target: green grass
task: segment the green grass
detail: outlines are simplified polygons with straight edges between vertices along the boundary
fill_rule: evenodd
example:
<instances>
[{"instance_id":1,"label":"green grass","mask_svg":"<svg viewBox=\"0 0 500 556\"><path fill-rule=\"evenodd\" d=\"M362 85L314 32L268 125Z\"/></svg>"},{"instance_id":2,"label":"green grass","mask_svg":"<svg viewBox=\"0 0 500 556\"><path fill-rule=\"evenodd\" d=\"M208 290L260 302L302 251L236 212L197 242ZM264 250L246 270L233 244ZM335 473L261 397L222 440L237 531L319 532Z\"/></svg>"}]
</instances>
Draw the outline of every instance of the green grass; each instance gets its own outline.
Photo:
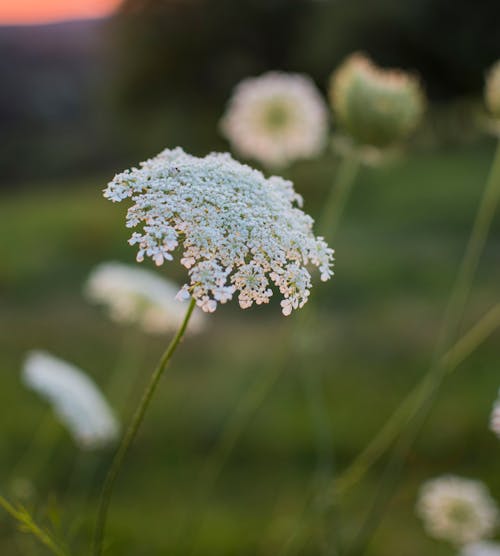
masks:
<instances>
[{"instance_id":1,"label":"green grass","mask_svg":"<svg viewBox=\"0 0 500 556\"><path fill-rule=\"evenodd\" d=\"M326 373L325 394L332 423L338 467L343 468L367 444L400 400L427 368L439 322L491 161L491 144L434 153L417 153L380 169L363 169L335 242L337 263L335 280L312 291L321 311L314 334L317 347L305 369L292 360L256 415L249 421L210 499L202 528L197 532L195 555L278 555L286 540L304 524L304 507L317 465L314 432L301 375L321 369ZM0 363L1 492L12 494L12 474L32 480L36 494L28 503L42 520L48 500L56 499L64 532L82 554L109 454L93 456L79 454L55 420L49 418L40 435L39 423L47 414L46 405L20 384L19 372L26 350L44 348L86 369L104 389L120 360L127 362L117 370L124 378L137 373L144 382L167 341L111 324L98 308L87 305L81 287L93 266L104 260L133 261L134 253L126 242L129 231L123 227L124 208L101 199L102 182L91 179L81 183L28 188L3 194L0 203ZM242 312L234 305L218 309L204 335L186 339L162 383L119 480L109 525L110 556L186 555L181 544L184 520L197 502L203 467L228 417L254 382L267 373L273 352L283 348L293 320L281 318L277 302L268 307ZM422 480L448 472L484 479L500 501L500 479L497 472L500 445L487 428L490 409L500 383L498 372L500 335L496 333L448 380L417 446L412 451L406 478L370 547L369 556L453 555L452 549L427 539L413 511L417 489ZM470 324L500 300L500 221L497 217L481 266L465 320ZM300 165L290 174L306 201L305 209L317 215L335 169L325 161ZM356 533L383 468L379 465L343 500L342 534L347 540ZM0 555L45 554L29 542L3 514L0 518ZM174 264L159 270L180 281L183 272ZM318 555L314 542L305 542L301 556ZM57 441L48 461L42 455L53 434ZM125 359L119 355L124 345L131 351ZM93 477L88 501L83 506L89 481ZM39 440L26 452L35 435Z\"/></svg>"}]
</instances>

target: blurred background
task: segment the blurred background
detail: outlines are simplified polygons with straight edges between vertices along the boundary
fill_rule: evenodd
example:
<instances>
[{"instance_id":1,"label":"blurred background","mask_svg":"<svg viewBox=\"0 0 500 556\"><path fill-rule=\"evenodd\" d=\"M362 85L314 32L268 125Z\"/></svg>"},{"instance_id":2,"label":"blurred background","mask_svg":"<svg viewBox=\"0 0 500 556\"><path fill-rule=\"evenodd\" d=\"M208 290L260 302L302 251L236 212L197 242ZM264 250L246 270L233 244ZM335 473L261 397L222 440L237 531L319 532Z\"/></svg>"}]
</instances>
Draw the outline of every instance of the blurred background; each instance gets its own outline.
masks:
<instances>
[{"instance_id":1,"label":"blurred background","mask_svg":"<svg viewBox=\"0 0 500 556\"><path fill-rule=\"evenodd\" d=\"M419 73L430 100L426 119L403 155L379 169L363 168L335 242L337 263L335 280L312 290L319 303L318 346L307 370L291 362L245 427L211 494L199 510L205 467L227 421L254 382L265 379L293 320L281 318L278 303L243 312L233 304L215 312L205 333L186 340L162 385L119 482L110 521L110 555L185 554L180 533L193 512L204 516L196 530L193 555L277 555L300 527L317 464L313 412L305 394L303 373L324 371L328 411L338 468L344 468L376 432L428 366L437 329L492 158L495 141L481 130L482 94L485 71L500 55L500 5L498 0L262 0L150 0L47 2L0 3L0 395L0 492L14 494L80 548L91 528L99 487L110 453L82 454L48 414L46 405L23 387L18 375L27 349L43 348L86 369L104 389L113 368L127 375L141 368L145 380L167 340L110 323L100 310L86 303L81 290L92 267L105 260L134 261L121 209L102 199L101 190L116 172L177 144L196 155L229 148L217 128L232 88L243 78L274 69L310 74L325 94L329 75L349 53L362 49L381 65L401 67ZM449 380L411 457L408 472L369 548L370 556L453 555L451 548L427 539L413 511L418 484L432 476L449 472L483 479L500 502L499 444L488 428L490 410L500 383L500 334L495 334ZM465 322L471 325L500 299L500 222L497 218L481 264ZM316 215L335 175L335 158L327 151L320 159L296 163L284 172L304 198L306 211ZM348 540L356 532L381 471L378 466L343 500L342 535ZM45 553L0 515L0 554L8 556ZM302 556L319 554L314 535L299 548ZM183 273L175 264L160 270L181 283Z\"/></svg>"}]
</instances>

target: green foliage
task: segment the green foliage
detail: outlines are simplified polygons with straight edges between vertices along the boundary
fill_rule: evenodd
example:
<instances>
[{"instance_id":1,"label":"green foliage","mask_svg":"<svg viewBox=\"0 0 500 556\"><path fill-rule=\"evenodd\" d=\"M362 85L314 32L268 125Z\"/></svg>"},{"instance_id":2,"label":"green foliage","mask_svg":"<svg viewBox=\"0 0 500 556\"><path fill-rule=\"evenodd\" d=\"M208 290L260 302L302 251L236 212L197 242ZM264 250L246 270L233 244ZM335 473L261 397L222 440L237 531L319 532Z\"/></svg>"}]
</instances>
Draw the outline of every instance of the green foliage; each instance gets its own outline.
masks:
<instances>
[{"instance_id":1,"label":"green foliage","mask_svg":"<svg viewBox=\"0 0 500 556\"><path fill-rule=\"evenodd\" d=\"M342 471L371 439L427 367L445 300L461 255L491 159L490 144L436 152L420 152L378 169L363 169L335 242L337 261L335 280L312 291L322 308L315 339L322 348L314 352L306 372L324 369L326 398L335 436L337 465ZM82 285L93 265L107 259L133 262L134 250L125 242L130 232L122 227L122 212L100 197L106 179L69 183L41 191L35 187L1 197L0 232L10 240L0 243L0 367L0 428L3 444L0 472L7 493L12 475L48 409L19 383L19 369L26 349L45 348L87 370L105 390L113 371L136 384L130 399L135 401L166 343L164 338L145 337L132 329L118 327L83 299ZM115 556L185 555L185 523L198 502L207 461L227 419L251 386L269 377L272 353L279 349L293 322L280 317L278 305L243 312L232 305L220 308L205 335L186 339L160 388L119 481L110 519L108 555ZM310 412L305 399L299 365L293 360L264 404L243 433L210 498L203 524L195 536L196 555L277 554L292 536L306 534L302 523L315 520L307 505L317 462ZM409 476L367 554L373 556L407 556L452 556L451 550L426 538L412 510L419 482L444 471L484 479L499 500L498 464L500 445L488 428L489 411L498 389L498 331L450 377L416 449L411 454ZM37 501L56 496L63 511L61 528L71 530L71 555L85 553L92 529L99 490L111 454L86 455L76 452L71 440L52 417L46 426L60 438L47 462L48 435L41 435L18 474L33 482ZM468 328L498 302L500 226L497 220L483 260L465 321ZM290 172L311 213L318 215L336 167L325 160L298 164ZM383 469L377 465L342 501L344 515L343 534L348 541L355 533ZM0 555L21 556L31 553L18 546L15 530L1 526ZM300 556L317 556L314 534ZM168 265L161 270L180 281L182 275Z\"/></svg>"}]
</instances>

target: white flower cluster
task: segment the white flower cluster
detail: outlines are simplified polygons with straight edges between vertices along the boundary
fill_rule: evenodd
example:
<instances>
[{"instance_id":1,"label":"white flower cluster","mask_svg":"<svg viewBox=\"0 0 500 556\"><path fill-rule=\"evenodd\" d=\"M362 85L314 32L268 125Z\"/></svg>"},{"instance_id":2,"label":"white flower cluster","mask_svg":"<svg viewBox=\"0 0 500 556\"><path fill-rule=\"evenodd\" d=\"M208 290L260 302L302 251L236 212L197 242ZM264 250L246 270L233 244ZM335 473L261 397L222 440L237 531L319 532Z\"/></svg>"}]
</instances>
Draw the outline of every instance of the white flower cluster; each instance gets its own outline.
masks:
<instances>
[{"instance_id":1,"label":"white flower cluster","mask_svg":"<svg viewBox=\"0 0 500 556\"><path fill-rule=\"evenodd\" d=\"M498 511L495 503L483 483L479 481L457 477L451 475L433 479L423 484L417 506L417 511L420 516L429 535L445 540L457 545L465 545L479 541L491 535L497 525L498 517Z\"/></svg>"},{"instance_id":2,"label":"white flower cluster","mask_svg":"<svg viewBox=\"0 0 500 556\"><path fill-rule=\"evenodd\" d=\"M482 541L474 544L468 545L460 552L460 556L500 556L500 544L491 542Z\"/></svg>"},{"instance_id":3,"label":"white flower cluster","mask_svg":"<svg viewBox=\"0 0 500 556\"><path fill-rule=\"evenodd\" d=\"M90 275L85 288L85 293L91 301L104 304L108 309L110 317L115 322L140 325L147 333L162 333L176 331L183 321L187 306L175 297L180 289L178 285L146 269L141 268L116 262L106 262L97 266ZM194 311L188 326L188 331L195 332L200 330L204 324L203 315L200 311Z\"/></svg>"},{"instance_id":4,"label":"white flower cluster","mask_svg":"<svg viewBox=\"0 0 500 556\"><path fill-rule=\"evenodd\" d=\"M150 256L158 266L173 258L172 252L180 246L182 250L181 263L188 271L190 281L181 288L180 296L192 295L204 311L213 312L219 303L226 303L237 291L241 309L268 302L272 294L271 284L275 284L285 299L280 304L285 315L307 303L312 279L305 265L311 264L319 267L323 282L332 276L333 252L321 237L315 237L312 230L313 220L300 209L302 198L294 191L292 183L278 177L265 178L262 173L235 161L227 154L214 153L202 158L193 157L178 149L168 150L132 169L117 175L105 190L104 196L116 203L130 197L134 203L128 210L127 226L132 228L142 224L142 231L133 233L129 243L138 245L138 262Z\"/></svg>"},{"instance_id":5,"label":"white flower cluster","mask_svg":"<svg viewBox=\"0 0 500 556\"><path fill-rule=\"evenodd\" d=\"M490 428L500 439L500 391L499 396L495 402L492 409L490 420Z\"/></svg>"},{"instance_id":6,"label":"white flower cluster","mask_svg":"<svg viewBox=\"0 0 500 556\"><path fill-rule=\"evenodd\" d=\"M60 420L70 431L78 445L83 449L95 449L106 445L117 439L120 427L107 402L93 381L82 371L76 367L47 353L39 351L30 352L25 361L22 376L24 383L49 401Z\"/></svg>"},{"instance_id":7,"label":"white flower cluster","mask_svg":"<svg viewBox=\"0 0 500 556\"><path fill-rule=\"evenodd\" d=\"M284 166L296 159L313 157L321 151L325 145L328 126L328 110L322 97L311 79L305 75L270 72L258 77L245 79L237 85L230 100L226 113L221 122L221 129L238 153L245 157L253 158L270 167Z\"/></svg>"}]
</instances>

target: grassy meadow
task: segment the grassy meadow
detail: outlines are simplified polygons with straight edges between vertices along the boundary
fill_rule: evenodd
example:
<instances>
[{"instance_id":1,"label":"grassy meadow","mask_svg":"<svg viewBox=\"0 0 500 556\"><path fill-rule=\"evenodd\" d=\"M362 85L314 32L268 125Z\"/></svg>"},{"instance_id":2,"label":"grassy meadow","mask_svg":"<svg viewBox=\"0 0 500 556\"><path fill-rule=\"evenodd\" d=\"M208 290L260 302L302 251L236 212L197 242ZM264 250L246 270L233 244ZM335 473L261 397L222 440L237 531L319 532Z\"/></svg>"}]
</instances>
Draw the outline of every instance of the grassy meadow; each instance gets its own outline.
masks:
<instances>
[{"instance_id":1,"label":"grassy meadow","mask_svg":"<svg viewBox=\"0 0 500 556\"><path fill-rule=\"evenodd\" d=\"M187 336L164 377L137 440L124 466L114 498L107 537L109 556L268 556L317 554L316 532L306 527L314 510L307 502L317 479L318 462L314 410L306 386L306 374L324 373L324 395L337 468L343 470L376 433L400 401L428 368L440 321L493 156L493 143L485 140L477 143L407 154L380 168L363 167L335 239L336 271L333 281L313 288L311 300L319 307L318 322L311 334L314 347L305 366L283 354L286 364L272 385L271 381L297 315L284 319L274 298L269 306L241 312L233 302L209 316L208 326L199 336ZM126 244L129 232L123 225L124 208L102 199L101 190L109 177L99 176L68 183L32 184L3 192L0 201L0 382L1 489L33 510L39 521L57 529L78 554L85 554L100 486L111 452L80 453L42 400L22 385L19 372L27 350L44 349L85 369L105 391L125 421L168 339L111 323L101 309L87 303L82 291L92 267L107 259L133 263L135 250ZM449 377L409 459L406 475L368 550L367 556L443 556L455 554L449 546L427 538L413 510L420 482L437 475L452 473L484 480L500 501L499 443L488 429L489 413L499 385L500 332L496 332ZM464 322L467 329L500 300L500 221L497 217L482 260ZM335 175L335 163L325 159L296 165L287 173L303 196L306 211L316 215ZM357 534L384 467L379 464L341 500L339 528L346 543ZM241 427L241 433L211 489L210 470L222 431L251 391L270 386L258 410ZM0 555L5 556L46 553L2 514L0 518ZM180 282L183 275L179 265L165 265L157 270Z\"/></svg>"}]
</instances>

